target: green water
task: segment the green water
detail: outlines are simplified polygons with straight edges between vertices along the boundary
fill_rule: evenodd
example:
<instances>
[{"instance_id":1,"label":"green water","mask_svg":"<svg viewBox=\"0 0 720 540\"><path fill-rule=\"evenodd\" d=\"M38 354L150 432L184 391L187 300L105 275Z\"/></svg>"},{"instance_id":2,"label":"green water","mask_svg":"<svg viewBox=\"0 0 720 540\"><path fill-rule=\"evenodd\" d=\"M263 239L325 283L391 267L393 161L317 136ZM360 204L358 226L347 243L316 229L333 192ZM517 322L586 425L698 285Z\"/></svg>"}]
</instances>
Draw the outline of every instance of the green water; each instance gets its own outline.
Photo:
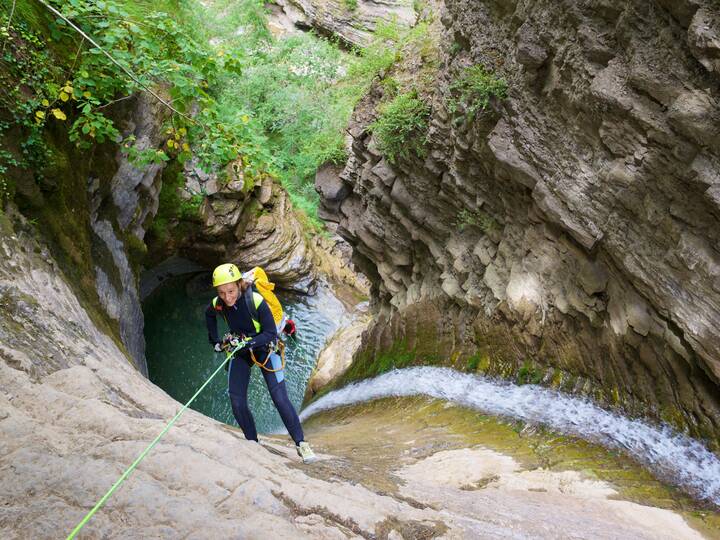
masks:
<instances>
[{"instance_id":1,"label":"green water","mask_svg":"<svg viewBox=\"0 0 720 540\"><path fill-rule=\"evenodd\" d=\"M215 293L209 286L210 276L206 273L170 278L143 302L145 324L146 354L150 380L179 402L186 402L224 359L224 355L216 354L209 345L204 316L205 309ZM346 310L328 287L320 286L314 296L303 296L278 290L278 296L288 314L296 322L298 329L298 341L287 340L285 380L290 399L299 412L307 382L325 340L345 321ZM249 392L249 402L260 434L285 430L271 400L259 368L253 367ZM222 370L194 402L192 408L217 420L236 426L227 394L227 374ZM221 336L226 328L225 322L218 318L218 329Z\"/></svg>"}]
</instances>

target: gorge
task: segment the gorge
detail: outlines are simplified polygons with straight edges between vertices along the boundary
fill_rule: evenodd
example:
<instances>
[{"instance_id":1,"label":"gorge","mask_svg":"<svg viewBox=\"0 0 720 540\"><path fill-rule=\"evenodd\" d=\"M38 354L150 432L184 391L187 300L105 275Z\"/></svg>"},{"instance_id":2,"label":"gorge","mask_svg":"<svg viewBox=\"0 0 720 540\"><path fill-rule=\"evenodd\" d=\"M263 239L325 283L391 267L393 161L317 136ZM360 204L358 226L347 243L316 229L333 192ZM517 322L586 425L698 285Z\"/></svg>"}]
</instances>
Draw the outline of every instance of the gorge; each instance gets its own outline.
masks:
<instances>
[{"instance_id":1,"label":"gorge","mask_svg":"<svg viewBox=\"0 0 720 540\"><path fill-rule=\"evenodd\" d=\"M191 389L200 386L217 361L195 333L211 268L228 260L267 271L290 310L301 310L313 345L300 344L292 361L307 367L294 383L293 400L305 394L305 431L322 459L314 465L301 465L285 434L266 433L258 444L246 441L228 413L222 375L204 405L187 412L83 529L78 538L557 538L716 538L720 530L720 252L716 188L720 180L720 10L712 0L597 1L451 0L424 3L318 0L172 2L76 0L69 2L19 0L3 6L0 114L0 472L0 528L3 538L51 538L67 535L181 406L148 366L158 350L174 358L168 369ZM180 276L188 297L156 295ZM103 48L135 75L134 81L102 54ZM320 343L329 342L309 383ZM93 45L73 31L70 21L95 39Z\"/></svg>"}]
</instances>

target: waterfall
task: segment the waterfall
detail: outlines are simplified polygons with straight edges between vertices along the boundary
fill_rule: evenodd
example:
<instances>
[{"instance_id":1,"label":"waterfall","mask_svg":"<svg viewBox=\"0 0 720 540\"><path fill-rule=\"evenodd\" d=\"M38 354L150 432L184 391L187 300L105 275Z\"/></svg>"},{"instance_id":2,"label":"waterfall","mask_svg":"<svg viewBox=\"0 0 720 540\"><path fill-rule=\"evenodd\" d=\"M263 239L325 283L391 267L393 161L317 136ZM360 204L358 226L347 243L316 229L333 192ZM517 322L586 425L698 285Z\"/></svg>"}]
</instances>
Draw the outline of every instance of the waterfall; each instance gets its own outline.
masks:
<instances>
[{"instance_id":1,"label":"waterfall","mask_svg":"<svg viewBox=\"0 0 720 540\"><path fill-rule=\"evenodd\" d=\"M599 407L588 400L535 385L520 386L478 375L461 373L448 368L416 367L392 371L374 378L355 383L327 394L310 405L300 415L303 420L321 411L385 397L424 395L448 401L486 413L520 420L531 423L542 423L557 431L614 449L622 450L649 468L660 477L680 487L695 496L720 506L720 459L699 442L675 431L666 425L653 425L643 420L631 419Z\"/></svg>"}]
</instances>

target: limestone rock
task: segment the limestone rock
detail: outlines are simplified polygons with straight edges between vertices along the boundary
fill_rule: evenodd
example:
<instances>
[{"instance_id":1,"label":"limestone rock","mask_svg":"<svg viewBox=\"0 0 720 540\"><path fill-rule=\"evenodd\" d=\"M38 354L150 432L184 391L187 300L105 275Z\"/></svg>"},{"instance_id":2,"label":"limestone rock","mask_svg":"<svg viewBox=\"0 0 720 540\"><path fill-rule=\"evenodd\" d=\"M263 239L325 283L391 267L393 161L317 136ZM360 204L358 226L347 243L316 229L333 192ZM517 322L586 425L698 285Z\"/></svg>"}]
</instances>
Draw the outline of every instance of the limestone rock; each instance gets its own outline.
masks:
<instances>
[{"instance_id":1,"label":"limestone rock","mask_svg":"<svg viewBox=\"0 0 720 540\"><path fill-rule=\"evenodd\" d=\"M145 349L143 330L144 325L137 283L138 279L130 263L129 253L133 247L129 243L142 244L147 224L157 212L162 181L160 177L165 164L152 164L144 168L136 168L118 148L115 157L117 168L109 184L109 189L101 187L101 179L91 178L88 183L88 195L90 210L89 222L94 234L96 254L107 252L107 256L94 256L97 294L101 304L108 314L119 326L121 339L139 370L146 374ZM138 150L154 149L162 146L165 135L161 130L169 111L148 94L141 93L134 97L121 115L123 119L119 126L124 137L132 135L136 138L135 145Z\"/></svg>"},{"instance_id":2,"label":"limestone rock","mask_svg":"<svg viewBox=\"0 0 720 540\"><path fill-rule=\"evenodd\" d=\"M376 354L389 342L412 338L410 317L440 297L458 317L449 348L476 352L485 338L504 353L487 353L505 374L529 359L591 379L600 393L609 391L631 411L654 415L663 410L680 410L673 420L711 442L720 435L720 226L720 103L717 96L717 4L710 0L579 3L446 0L441 15L441 42L457 44L442 53L434 87L423 89L431 109L425 154L389 167L366 128L375 117L382 92L373 88L356 108L348 132L352 136L351 155L340 177L349 189L332 218L372 282L373 305L394 323L380 322L368 329L362 354ZM472 118L443 106L459 74L470 65L481 65L508 83L508 97ZM512 335L513 348L498 344L496 335ZM470 336L467 324L483 329ZM411 77L415 64L403 66Z\"/></svg>"},{"instance_id":3,"label":"limestone rock","mask_svg":"<svg viewBox=\"0 0 720 540\"><path fill-rule=\"evenodd\" d=\"M165 165L154 164L138 169L118 150L116 157L118 168L111 182L110 191L113 201L118 210L117 222L122 230L128 230L142 240L145 233L143 226L148 216L153 216L157 210L159 192L161 187L160 174ZM142 92L136 98L123 127L123 137L133 134L136 138L135 147L139 151L157 148L162 145L165 136L162 130L163 123L168 114L167 110L154 97Z\"/></svg>"},{"instance_id":4,"label":"limestone rock","mask_svg":"<svg viewBox=\"0 0 720 540\"><path fill-rule=\"evenodd\" d=\"M720 74L720 12L718 12L717 7L708 6L697 10L692 19L688 32L688 41L690 49L700 62L708 71Z\"/></svg>"},{"instance_id":5,"label":"limestone rock","mask_svg":"<svg viewBox=\"0 0 720 540\"><path fill-rule=\"evenodd\" d=\"M313 289L317 276L312 266L311 248L303 233L303 228L292 209L287 193L267 175L253 181L245 176L242 160L238 159L226 165L222 174L201 172L194 164L185 165L186 190L190 191L199 184L199 190L206 195L200 206L198 218L185 228L186 233L164 246L166 257L178 254L207 268L211 268L223 262L232 261L244 268L261 265L273 281L284 287L307 293Z\"/></svg>"},{"instance_id":6,"label":"limestone rock","mask_svg":"<svg viewBox=\"0 0 720 540\"><path fill-rule=\"evenodd\" d=\"M518 62L529 69L536 69L544 63L548 55L545 49L536 33L530 25L524 24L519 28L517 37L518 41L516 53Z\"/></svg>"},{"instance_id":7,"label":"limestone rock","mask_svg":"<svg viewBox=\"0 0 720 540\"><path fill-rule=\"evenodd\" d=\"M47 249L26 232L14 230L4 214L0 227L0 472L1 536L9 540L66 536L178 411L180 405L141 375L112 339L96 328L47 253ZM263 439L261 444L245 440L238 429L216 422L190 409L182 416L82 530L81 536L91 538L234 538L271 537L280 539L348 537L348 531L366 538L376 534L387 521L443 522L447 519L439 510L413 505L389 495L380 495L358 484L319 479L313 472L299 468L294 449ZM455 536L463 534L462 518L451 518L447 526ZM39 301L52 300L52 309L40 309ZM322 514L326 519L297 519Z\"/></svg>"},{"instance_id":8,"label":"limestone rock","mask_svg":"<svg viewBox=\"0 0 720 540\"><path fill-rule=\"evenodd\" d=\"M378 23L394 21L402 26L411 26L415 23L416 15L412 5L398 0L379 1L375 0L359 0L354 3L342 0L273 0L279 8L276 18L280 27L287 28L290 21L295 27L306 30L314 28L322 33L335 35L351 46L362 47L367 46Z\"/></svg>"},{"instance_id":9,"label":"limestone rock","mask_svg":"<svg viewBox=\"0 0 720 540\"><path fill-rule=\"evenodd\" d=\"M346 326L340 329L330 338L318 357L316 366L308 382L305 395L305 402L324 387L340 378L350 366L354 355L360 345L362 334L370 322L370 318L366 315L357 317Z\"/></svg>"},{"instance_id":10,"label":"limestone rock","mask_svg":"<svg viewBox=\"0 0 720 540\"><path fill-rule=\"evenodd\" d=\"M713 145L717 146L720 135L720 104L707 93L700 91L684 92L673 104L669 112L669 119L672 125L685 135L691 138L700 145Z\"/></svg>"},{"instance_id":11,"label":"limestone rock","mask_svg":"<svg viewBox=\"0 0 720 540\"><path fill-rule=\"evenodd\" d=\"M340 205L349 193L349 189L340 177L341 168L331 163L328 163L319 168L315 177L315 188L321 198L321 203L324 210L329 217L335 214L340 210Z\"/></svg>"},{"instance_id":12,"label":"limestone rock","mask_svg":"<svg viewBox=\"0 0 720 540\"><path fill-rule=\"evenodd\" d=\"M245 230L235 232L237 241L226 247L226 260L237 261L244 269L259 266L264 268L271 280L282 286L303 292L309 292L314 285L316 274L312 267L310 248L302 232L302 228L292 211L289 199L285 191L276 186L273 205L250 222Z\"/></svg>"}]
</instances>

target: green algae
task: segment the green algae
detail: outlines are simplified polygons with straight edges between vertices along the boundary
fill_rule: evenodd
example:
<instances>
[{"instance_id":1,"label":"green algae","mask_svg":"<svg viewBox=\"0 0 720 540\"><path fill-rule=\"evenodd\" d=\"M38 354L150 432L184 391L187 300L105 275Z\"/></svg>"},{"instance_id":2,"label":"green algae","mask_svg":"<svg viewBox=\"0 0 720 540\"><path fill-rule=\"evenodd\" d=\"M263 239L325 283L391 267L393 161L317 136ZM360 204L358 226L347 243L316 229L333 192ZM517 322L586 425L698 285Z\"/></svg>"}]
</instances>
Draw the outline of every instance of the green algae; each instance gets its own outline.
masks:
<instances>
[{"instance_id":1,"label":"green algae","mask_svg":"<svg viewBox=\"0 0 720 540\"><path fill-rule=\"evenodd\" d=\"M397 493L399 481L393 474L409 451L413 458L422 459L438 451L481 446L512 457L526 470L542 468L554 471L577 470L584 478L605 481L618 492L612 498L679 512L689 524L708 538L720 538L720 512L695 501L674 487L666 485L626 455L580 439L559 434L548 428L511 420L505 420L441 401L423 397L407 398L387 398L319 413L303 423L309 438L318 449L343 457L342 470L331 464L312 473L322 478L336 476L358 482L380 493ZM484 486L471 486L467 489L482 489Z\"/></svg>"}]
</instances>

